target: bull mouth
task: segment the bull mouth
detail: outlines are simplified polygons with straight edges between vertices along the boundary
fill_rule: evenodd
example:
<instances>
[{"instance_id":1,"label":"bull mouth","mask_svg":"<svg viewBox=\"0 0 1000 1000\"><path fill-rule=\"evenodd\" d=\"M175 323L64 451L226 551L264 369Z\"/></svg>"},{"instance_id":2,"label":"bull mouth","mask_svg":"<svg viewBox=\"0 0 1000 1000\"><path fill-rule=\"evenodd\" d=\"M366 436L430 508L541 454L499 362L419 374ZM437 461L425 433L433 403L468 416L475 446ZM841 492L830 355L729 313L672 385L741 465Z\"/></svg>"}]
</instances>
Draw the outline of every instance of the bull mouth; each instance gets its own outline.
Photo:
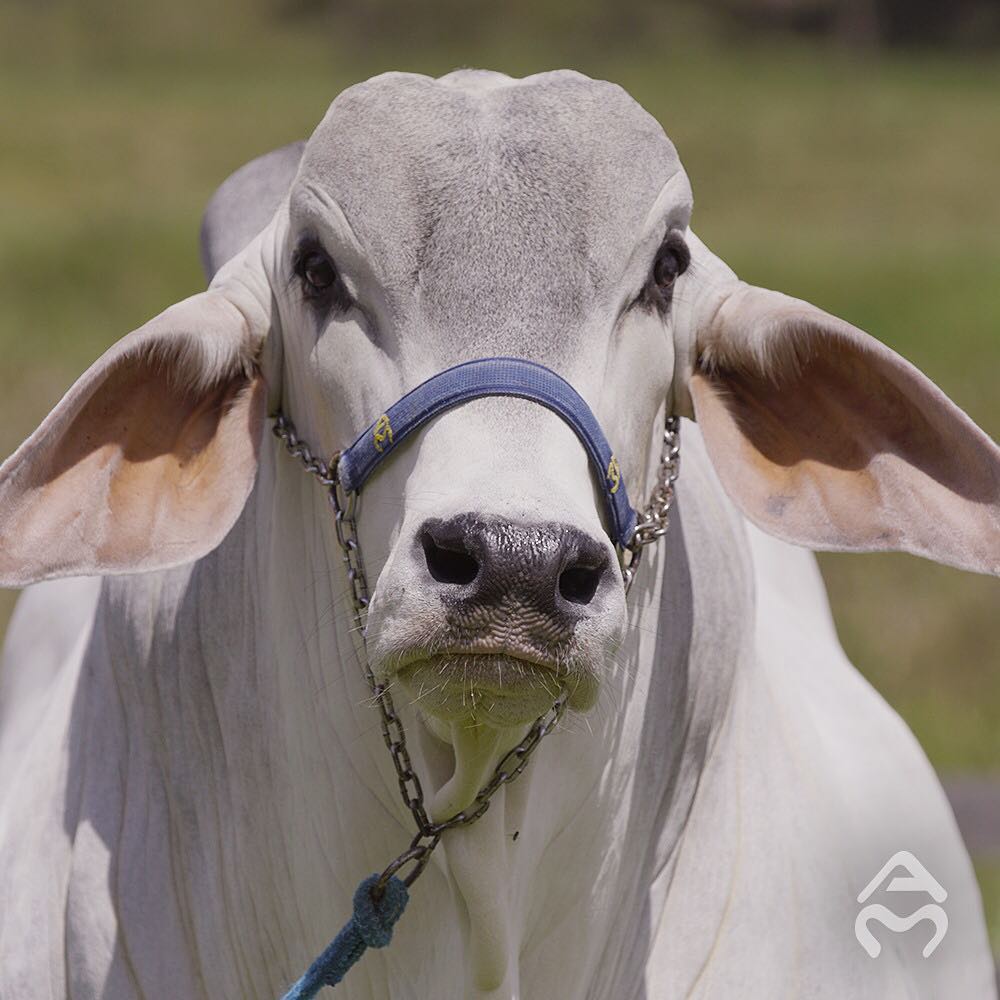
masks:
<instances>
[{"instance_id":1,"label":"bull mouth","mask_svg":"<svg viewBox=\"0 0 1000 1000\"><path fill-rule=\"evenodd\" d=\"M568 692L568 706L581 711L591 707L596 697L596 680L594 671L576 662L566 662L503 649L458 649L410 654L396 669L395 674L419 710L443 722L463 722L505 727L529 723L549 709L563 688Z\"/></svg>"}]
</instances>

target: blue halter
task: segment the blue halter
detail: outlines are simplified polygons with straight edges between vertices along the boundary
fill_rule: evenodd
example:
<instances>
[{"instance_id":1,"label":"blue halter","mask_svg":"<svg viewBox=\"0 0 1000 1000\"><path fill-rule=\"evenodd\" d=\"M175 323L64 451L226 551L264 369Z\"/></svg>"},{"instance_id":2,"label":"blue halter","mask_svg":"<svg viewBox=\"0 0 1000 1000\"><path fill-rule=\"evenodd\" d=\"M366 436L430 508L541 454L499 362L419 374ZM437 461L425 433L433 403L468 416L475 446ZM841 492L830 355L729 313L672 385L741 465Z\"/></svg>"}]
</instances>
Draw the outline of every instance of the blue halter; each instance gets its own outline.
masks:
<instances>
[{"instance_id":1,"label":"blue halter","mask_svg":"<svg viewBox=\"0 0 1000 1000\"><path fill-rule=\"evenodd\" d=\"M341 484L347 492L358 492L382 461L414 430L448 409L475 398L490 396L513 396L533 400L558 414L574 431L586 450L602 489L611 525L611 538L623 548L630 544L638 516L630 504L620 468L594 414L579 393L564 379L543 365L518 358L496 357L465 362L438 373L416 387L391 406L340 455L338 470Z\"/></svg>"}]
</instances>

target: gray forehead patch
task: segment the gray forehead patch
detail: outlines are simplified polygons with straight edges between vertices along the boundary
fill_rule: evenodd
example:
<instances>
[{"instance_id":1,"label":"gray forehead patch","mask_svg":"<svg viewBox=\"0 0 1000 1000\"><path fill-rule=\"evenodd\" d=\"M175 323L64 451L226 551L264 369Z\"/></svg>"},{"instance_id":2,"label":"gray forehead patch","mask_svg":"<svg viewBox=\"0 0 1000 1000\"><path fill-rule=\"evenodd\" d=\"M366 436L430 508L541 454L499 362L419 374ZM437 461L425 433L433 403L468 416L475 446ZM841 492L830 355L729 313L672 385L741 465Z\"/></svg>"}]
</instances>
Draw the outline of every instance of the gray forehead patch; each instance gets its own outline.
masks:
<instances>
[{"instance_id":1,"label":"gray forehead patch","mask_svg":"<svg viewBox=\"0 0 1000 1000\"><path fill-rule=\"evenodd\" d=\"M307 186L319 187L339 204L386 287L400 289L419 284L424 308L440 320L468 322L471 315L494 325L500 313L509 317L514 297L521 318L556 312L570 322L618 275L662 186L681 166L675 150L658 123L618 86L564 71L515 80L496 73L460 71L437 80L413 74L388 73L355 86L338 96L307 145L292 199Z\"/></svg>"}]
</instances>

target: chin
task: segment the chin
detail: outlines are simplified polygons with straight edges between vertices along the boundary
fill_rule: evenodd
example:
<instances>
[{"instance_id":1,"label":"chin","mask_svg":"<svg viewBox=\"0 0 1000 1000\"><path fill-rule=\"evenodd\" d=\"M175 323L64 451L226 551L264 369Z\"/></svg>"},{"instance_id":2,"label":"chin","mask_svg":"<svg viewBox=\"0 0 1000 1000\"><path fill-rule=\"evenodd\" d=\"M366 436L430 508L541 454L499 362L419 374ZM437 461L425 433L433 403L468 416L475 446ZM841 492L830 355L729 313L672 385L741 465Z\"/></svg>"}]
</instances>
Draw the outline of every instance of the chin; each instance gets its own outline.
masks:
<instances>
[{"instance_id":1,"label":"chin","mask_svg":"<svg viewBox=\"0 0 1000 1000\"><path fill-rule=\"evenodd\" d=\"M596 702L598 683L593 671L582 667L558 668L502 654L446 653L412 661L398 671L399 680L415 706L431 720L450 724L487 725L494 728L511 728L532 723L550 708L563 688L569 692L568 707L578 711L587 711Z\"/></svg>"}]
</instances>

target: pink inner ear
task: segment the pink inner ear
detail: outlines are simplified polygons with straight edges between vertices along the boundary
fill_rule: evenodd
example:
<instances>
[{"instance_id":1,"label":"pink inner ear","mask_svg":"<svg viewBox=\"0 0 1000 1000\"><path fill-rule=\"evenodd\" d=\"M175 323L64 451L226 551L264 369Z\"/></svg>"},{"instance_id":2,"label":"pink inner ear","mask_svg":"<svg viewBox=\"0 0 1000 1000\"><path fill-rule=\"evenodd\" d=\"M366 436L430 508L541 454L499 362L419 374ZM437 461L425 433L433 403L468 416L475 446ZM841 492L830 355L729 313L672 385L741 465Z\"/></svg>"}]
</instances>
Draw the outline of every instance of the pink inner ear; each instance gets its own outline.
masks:
<instances>
[{"instance_id":1,"label":"pink inner ear","mask_svg":"<svg viewBox=\"0 0 1000 1000\"><path fill-rule=\"evenodd\" d=\"M725 489L753 522L774 535L813 548L873 550L899 548L972 569L994 571L1000 564L997 503L1000 496L1000 467L997 449L977 427L916 369L874 340L856 331L854 337L817 335L812 330L809 347L793 363L765 373L757 366L724 366L695 374L690 384L696 415Z\"/></svg>"},{"instance_id":2,"label":"pink inner ear","mask_svg":"<svg viewBox=\"0 0 1000 1000\"><path fill-rule=\"evenodd\" d=\"M174 565L197 558L218 545L238 516L253 484L267 395L261 376L236 375L210 389L196 390L180 384L147 352L120 357L70 416L45 434L45 424L21 464L15 487L4 486L4 494L18 494L0 521L0 578L36 579L42 576L133 571Z\"/></svg>"}]
</instances>

